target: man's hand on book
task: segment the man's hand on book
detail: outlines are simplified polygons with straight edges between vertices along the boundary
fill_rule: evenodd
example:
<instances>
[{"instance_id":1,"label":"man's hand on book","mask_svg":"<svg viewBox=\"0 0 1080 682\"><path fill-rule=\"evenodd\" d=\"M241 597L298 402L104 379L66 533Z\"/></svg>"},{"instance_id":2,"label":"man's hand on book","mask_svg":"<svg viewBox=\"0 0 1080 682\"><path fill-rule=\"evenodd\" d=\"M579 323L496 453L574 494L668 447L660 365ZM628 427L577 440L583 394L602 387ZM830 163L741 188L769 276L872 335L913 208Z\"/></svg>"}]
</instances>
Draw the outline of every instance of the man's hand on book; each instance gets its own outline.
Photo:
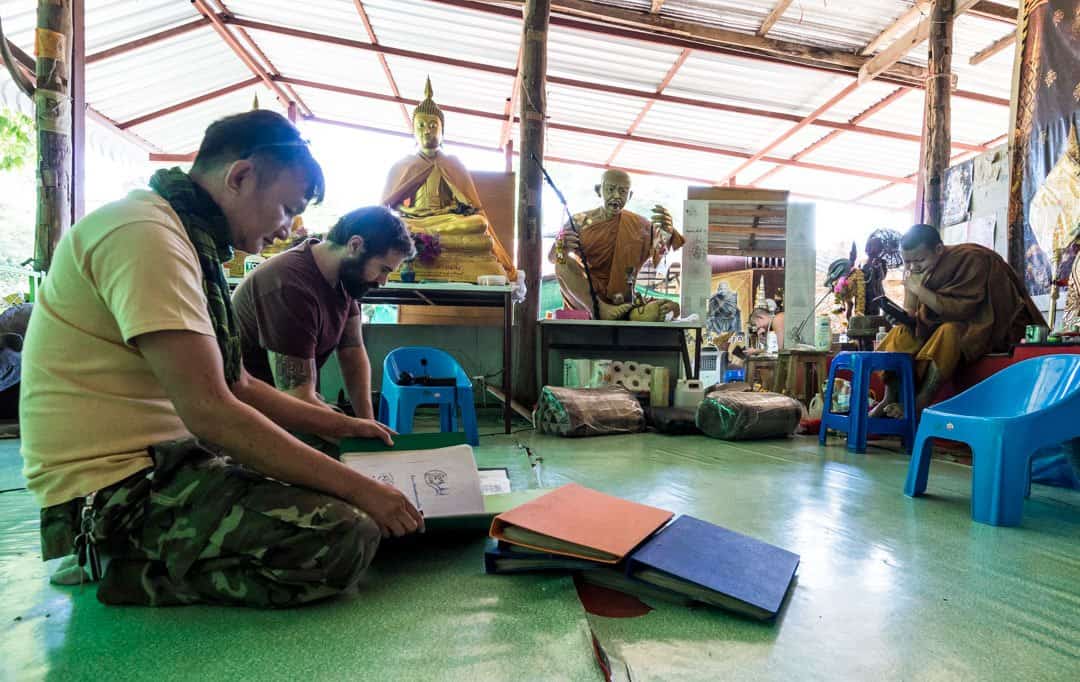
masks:
<instances>
[{"instance_id":1,"label":"man's hand on book","mask_svg":"<svg viewBox=\"0 0 1080 682\"><path fill-rule=\"evenodd\" d=\"M365 485L363 490L359 491L352 502L371 517L379 527L384 538L389 536L400 537L418 531L424 531L424 518L405 495L396 488L369 478L370 485Z\"/></svg>"}]
</instances>

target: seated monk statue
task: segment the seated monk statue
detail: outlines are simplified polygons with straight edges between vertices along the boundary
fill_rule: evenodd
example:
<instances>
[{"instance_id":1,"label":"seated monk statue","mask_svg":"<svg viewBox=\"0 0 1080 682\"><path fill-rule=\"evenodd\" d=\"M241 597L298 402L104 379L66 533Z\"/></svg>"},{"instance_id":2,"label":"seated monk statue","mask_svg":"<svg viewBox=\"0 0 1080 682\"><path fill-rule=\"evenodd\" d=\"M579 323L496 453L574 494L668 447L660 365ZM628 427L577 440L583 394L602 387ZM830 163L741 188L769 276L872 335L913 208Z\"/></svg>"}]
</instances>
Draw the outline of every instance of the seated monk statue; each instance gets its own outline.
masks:
<instances>
[{"instance_id":1,"label":"seated monk statue","mask_svg":"<svg viewBox=\"0 0 1080 682\"><path fill-rule=\"evenodd\" d=\"M459 160L441 151L444 121L443 113L433 100L431 84L428 78L425 87L425 98L413 112L414 133L418 146L417 153L399 161L390 170L381 203L396 211L406 223L410 232L438 235L442 251L432 264L426 264L416 261L414 265L417 280L476 282L480 275L503 275L512 281L516 279L516 271L512 260L498 239L486 216L471 176Z\"/></svg>"},{"instance_id":2,"label":"seated monk statue","mask_svg":"<svg viewBox=\"0 0 1080 682\"><path fill-rule=\"evenodd\" d=\"M1024 337L1026 325L1044 324L1041 313L1026 292L1022 281L1005 260L994 251L973 243L944 246L937 230L931 226L920 224L911 228L901 240L901 252L906 268L904 309L915 321L914 330L889 319L895 325L875 350L909 353L914 357L917 384L916 409L919 413L927 406L942 383L950 379L961 365L969 365L989 353L1006 351ZM885 397L870 415L900 417L895 378L887 375Z\"/></svg>"},{"instance_id":3,"label":"seated monk statue","mask_svg":"<svg viewBox=\"0 0 1080 682\"><path fill-rule=\"evenodd\" d=\"M553 263L566 308L594 312L590 284L597 297L600 318L605 320L662 321L670 314L677 316L680 308L676 302L659 299L648 300L634 296L634 286L640 269L651 260L655 268L667 251L680 249L685 240L673 227L670 213L660 205L654 207L651 220L623 208L632 195L630 177L624 170L606 170L595 190L604 203L601 207L573 216L580 235L568 224L563 228L547 258ZM585 271L585 260L588 264L589 278Z\"/></svg>"}]
</instances>

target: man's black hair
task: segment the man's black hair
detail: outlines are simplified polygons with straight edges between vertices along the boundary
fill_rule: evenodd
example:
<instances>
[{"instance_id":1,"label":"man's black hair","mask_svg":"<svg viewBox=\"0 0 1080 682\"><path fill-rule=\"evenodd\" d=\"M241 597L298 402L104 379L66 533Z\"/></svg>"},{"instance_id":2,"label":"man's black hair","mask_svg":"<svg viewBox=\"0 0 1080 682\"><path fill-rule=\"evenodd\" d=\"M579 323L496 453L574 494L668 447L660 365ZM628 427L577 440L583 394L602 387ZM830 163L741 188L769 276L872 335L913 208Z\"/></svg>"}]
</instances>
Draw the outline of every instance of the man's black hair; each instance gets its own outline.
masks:
<instances>
[{"instance_id":1,"label":"man's black hair","mask_svg":"<svg viewBox=\"0 0 1080 682\"><path fill-rule=\"evenodd\" d=\"M363 239L365 256L382 256L392 250L402 253L407 261L415 257L415 247L411 236L404 222L390 210L382 206L372 206L354 210L341 217L330 230L327 235L327 240L340 246L345 245L352 236L359 236Z\"/></svg>"},{"instance_id":2,"label":"man's black hair","mask_svg":"<svg viewBox=\"0 0 1080 682\"><path fill-rule=\"evenodd\" d=\"M325 194L325 180L321 167L312 155L306 141L302 139L299 130L282 115L268 110L254 110L219 119L207 128L192 167L194 173L204 172L243 159L253 161L260 184L272 182L284 168L295 168L304 172L309 182L305 197L312 203L321 203Z\"/></svg>"},{"instance_id":3,"label":"man's black hair","mask_svg":"<svg viewBox=\"0 0 1080 682\"><path fill-rule=\"evenodd\" d=\"M901 240L901 248L907 251L911 251L915 250L921 246L925 246L932 250L943 243L939 231L931 225L925 224L916 224L910 228Z\"/></svg>"}]
</instances>

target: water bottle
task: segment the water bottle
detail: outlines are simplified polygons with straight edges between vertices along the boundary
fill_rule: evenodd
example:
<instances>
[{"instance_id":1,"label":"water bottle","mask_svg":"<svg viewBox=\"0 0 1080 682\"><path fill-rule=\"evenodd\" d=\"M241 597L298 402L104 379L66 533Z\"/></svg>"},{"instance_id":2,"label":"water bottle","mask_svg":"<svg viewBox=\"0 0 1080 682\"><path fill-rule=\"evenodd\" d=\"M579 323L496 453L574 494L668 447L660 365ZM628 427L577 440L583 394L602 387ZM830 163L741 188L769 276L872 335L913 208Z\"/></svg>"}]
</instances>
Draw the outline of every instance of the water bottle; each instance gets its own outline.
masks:
<instances>
[{"instance_id":1,"label":"water bottle","mask_svg":"<svg viewBox=\"0 0 1080 682\"><path fill-rule=\"evenodd\" d=\"M886 327L879 327L875 339L875 348L877 348L884 340L887 335Z\"/></svg>"},{"instance_id":2,"label":"water bottle","mask_svg":"<svg viewBox=\"0 0 1080 682\"><path fill-rule=\"evenodd\" d=\"M766 349L768 353L778 353L778 338L776 332L772 331L768 331L767 338Z\"/></svg>"}]
</instances>

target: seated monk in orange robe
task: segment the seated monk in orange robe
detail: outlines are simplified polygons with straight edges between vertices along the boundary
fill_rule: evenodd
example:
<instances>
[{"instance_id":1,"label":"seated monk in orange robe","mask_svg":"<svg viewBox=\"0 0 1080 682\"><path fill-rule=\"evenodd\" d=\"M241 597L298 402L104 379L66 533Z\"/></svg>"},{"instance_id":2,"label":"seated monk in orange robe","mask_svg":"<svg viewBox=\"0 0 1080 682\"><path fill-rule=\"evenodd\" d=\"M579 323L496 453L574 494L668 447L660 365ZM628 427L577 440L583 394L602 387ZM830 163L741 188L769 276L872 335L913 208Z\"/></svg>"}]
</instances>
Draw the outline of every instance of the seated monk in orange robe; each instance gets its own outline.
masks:
<instances>
[{"instance_id":1,"label":"seated monk in orange robe","mask_svg":"<svg viewBox=\"0 0 1080 682\"><path fill-rule=\"evenodd\" d=\"M941 384L951 378L959 366L973 363L988 353L1004 352L1024 337L1026 325L1044 324L1043 318L1017 274L996 252L976 244L943 245L937 230L930 225L915 225L901 240L901 251L908 273L905 283L905 309L916 321L915 330L897 324L877 347L878 351L904 352L914 356L916 377L919 388L916 400L917 412L926 407ZM895 380L888 378L885 398L875 409L871 416L900 416Z\"/></svg>"},{"instance_id":2,"label":"seated monk in orange robe","mask_svg":"<svg viewBox=\"0 0 1080 682\"><path fill-rule=\"evenodd\" d=\"M668 301L634 302L633 287L642 266L651 260L656 266L666 251L680 248L685 240L673 227L670 215L663 207L655 206L652 220L623 209L631 195L629 176L624 171L611 169L605 172L596 190L603 201L603 206L577 215L573 218L580 232L580 236L568 225L564 227L549 254L549 260L553 262L566 307L593 312L593 303L581 253L588 264L593 290L596 295L601 319L617 319L648 320L663 319L668 312L678 315L678 304Z\"/></svg>"},{"instance_id":3,"label":"seated monk in orange robe","mask_svg":"<svg viewBox=\"0 0 1080 682\"><path fill-rule=\"evenodd\" d=\"M516 279L516 271L512 260L495 234L487 218L470 174L457 158L443 153L440 149L442 142L443 114L432 99L431 83L429 79L424 90L426 97L413 113L414 132L418 145L418 152L397 162L390 170L381 203L398 212L412 232L439 235L442 254L431 264L416 262L414 266L418 280L458 281L475 283L480 275L503 275L512 281Z\"/></svg>"}]
</instances>

